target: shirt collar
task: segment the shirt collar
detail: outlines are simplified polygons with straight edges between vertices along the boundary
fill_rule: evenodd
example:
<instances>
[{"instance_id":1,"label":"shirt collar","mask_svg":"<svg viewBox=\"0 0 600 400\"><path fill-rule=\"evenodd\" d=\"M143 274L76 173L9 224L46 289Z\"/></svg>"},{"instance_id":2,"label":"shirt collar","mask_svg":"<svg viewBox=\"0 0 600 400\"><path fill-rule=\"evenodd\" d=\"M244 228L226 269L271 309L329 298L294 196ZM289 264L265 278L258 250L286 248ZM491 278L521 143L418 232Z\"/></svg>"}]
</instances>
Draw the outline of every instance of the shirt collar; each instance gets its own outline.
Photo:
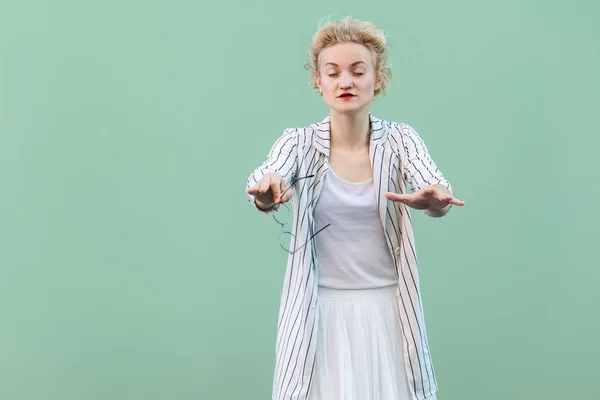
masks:
<instances>
[{"instance_id":1,"label":"shirt collar","mask_svg":"<svg viewBox=\"0 0 600 400\"><path fill-rule=\"evenodd\" d=\"M327 157L329 157L330 145L330 122L331 114L328 114L323 120L315 125L313 146ZM377 118L370 113L369 114L371 125L370 138L372 146L381 144L386 141L389 130L387 125L383 124L383 121Z\"/></svg>"}]
</instances>

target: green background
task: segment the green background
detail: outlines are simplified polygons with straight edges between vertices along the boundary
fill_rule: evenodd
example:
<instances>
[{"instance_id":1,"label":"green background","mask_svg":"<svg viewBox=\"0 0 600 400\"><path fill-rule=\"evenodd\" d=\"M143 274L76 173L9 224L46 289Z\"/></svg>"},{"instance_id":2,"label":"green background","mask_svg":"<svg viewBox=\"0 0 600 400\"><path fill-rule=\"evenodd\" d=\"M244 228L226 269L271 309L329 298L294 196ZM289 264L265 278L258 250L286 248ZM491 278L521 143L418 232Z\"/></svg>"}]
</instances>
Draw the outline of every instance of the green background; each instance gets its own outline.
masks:
<instances>
[{"instance_id":1,"label":"green background","mask_svg":"<svg viewBox=\"0 0 600 400\"><path fill-rule=\"evenodd\" d=\"M270 399L278 305L287 254L277 246L278 227L271 217L255 212L244 196L245 181L284 129L320 121L329 111L308 84L304 64L310 40L321 18L351 16L375 22L387 32L391 46L392 81L386 97L373 104L376 117L410 124L422 135L433 157L467 205L438 220L413 212L428 333L442 400L599 399L600 373L599 267L598 244L600 65L600 4L595 1L506 0L501 2L461 1L224 1L213 3L187 1L2 1L0 16L0 400L193 399Z\"/></svg>"}]
</instances>

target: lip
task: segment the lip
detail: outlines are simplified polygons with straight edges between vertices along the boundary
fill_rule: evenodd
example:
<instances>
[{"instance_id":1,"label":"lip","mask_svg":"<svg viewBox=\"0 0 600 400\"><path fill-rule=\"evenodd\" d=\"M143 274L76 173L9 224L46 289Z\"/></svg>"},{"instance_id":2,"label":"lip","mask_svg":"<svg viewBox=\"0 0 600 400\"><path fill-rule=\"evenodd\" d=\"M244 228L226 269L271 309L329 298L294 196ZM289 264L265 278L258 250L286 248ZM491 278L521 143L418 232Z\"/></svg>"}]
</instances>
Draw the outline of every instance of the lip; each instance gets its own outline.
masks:
<instances>
[{"instance_id":1,"label":"lip","mask_svg":"<svg viewBox=\"0 0 600 400\"><path fill-rule=\"evenodd\" d=\"M343 99L356 97L357 96L353 94L348 92L344 92L337 97Z\"/></svg>"}]
</instances>

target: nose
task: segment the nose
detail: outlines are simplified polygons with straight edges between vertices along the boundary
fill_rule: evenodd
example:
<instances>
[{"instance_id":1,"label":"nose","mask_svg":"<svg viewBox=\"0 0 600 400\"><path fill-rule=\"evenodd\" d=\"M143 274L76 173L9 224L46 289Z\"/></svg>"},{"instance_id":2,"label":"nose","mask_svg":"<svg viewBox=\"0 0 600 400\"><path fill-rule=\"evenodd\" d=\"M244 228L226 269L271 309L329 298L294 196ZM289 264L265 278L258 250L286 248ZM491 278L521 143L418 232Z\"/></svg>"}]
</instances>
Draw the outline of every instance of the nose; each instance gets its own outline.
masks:
<instances>
[{"instance_id":1,"label":"nose","mask_svg":"<svg viewBox=\"0 0 600 400\"><path fill-rule=\"evenodd\" d=\"M353 85L350 75L347 73L342 73L341 77L340 78L340 89L344 90L347 89L351 88Z\"/></svg>"}]
</instances>

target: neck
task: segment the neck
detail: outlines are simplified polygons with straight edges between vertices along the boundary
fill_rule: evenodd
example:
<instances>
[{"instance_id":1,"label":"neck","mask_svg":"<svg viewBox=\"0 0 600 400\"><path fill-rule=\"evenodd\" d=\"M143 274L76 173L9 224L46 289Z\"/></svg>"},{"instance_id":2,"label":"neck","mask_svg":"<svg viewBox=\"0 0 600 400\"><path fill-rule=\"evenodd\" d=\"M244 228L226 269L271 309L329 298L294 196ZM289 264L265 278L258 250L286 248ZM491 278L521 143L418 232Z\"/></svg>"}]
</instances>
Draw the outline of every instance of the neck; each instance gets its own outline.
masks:
<instances>
[{"instance_id":1,"label":"neck","mask_svg":"<svg viewBox=\"0 0 600 400\"><path fill-rule=\"evenodd\" d=\"M342 114L331 111L330 124L330 134L331 144L339 148L354 149L359 149L369 145L370 139L370 133L371 129L370 124L369 109L355 114Z\"/></svg>"}]
</instances>

